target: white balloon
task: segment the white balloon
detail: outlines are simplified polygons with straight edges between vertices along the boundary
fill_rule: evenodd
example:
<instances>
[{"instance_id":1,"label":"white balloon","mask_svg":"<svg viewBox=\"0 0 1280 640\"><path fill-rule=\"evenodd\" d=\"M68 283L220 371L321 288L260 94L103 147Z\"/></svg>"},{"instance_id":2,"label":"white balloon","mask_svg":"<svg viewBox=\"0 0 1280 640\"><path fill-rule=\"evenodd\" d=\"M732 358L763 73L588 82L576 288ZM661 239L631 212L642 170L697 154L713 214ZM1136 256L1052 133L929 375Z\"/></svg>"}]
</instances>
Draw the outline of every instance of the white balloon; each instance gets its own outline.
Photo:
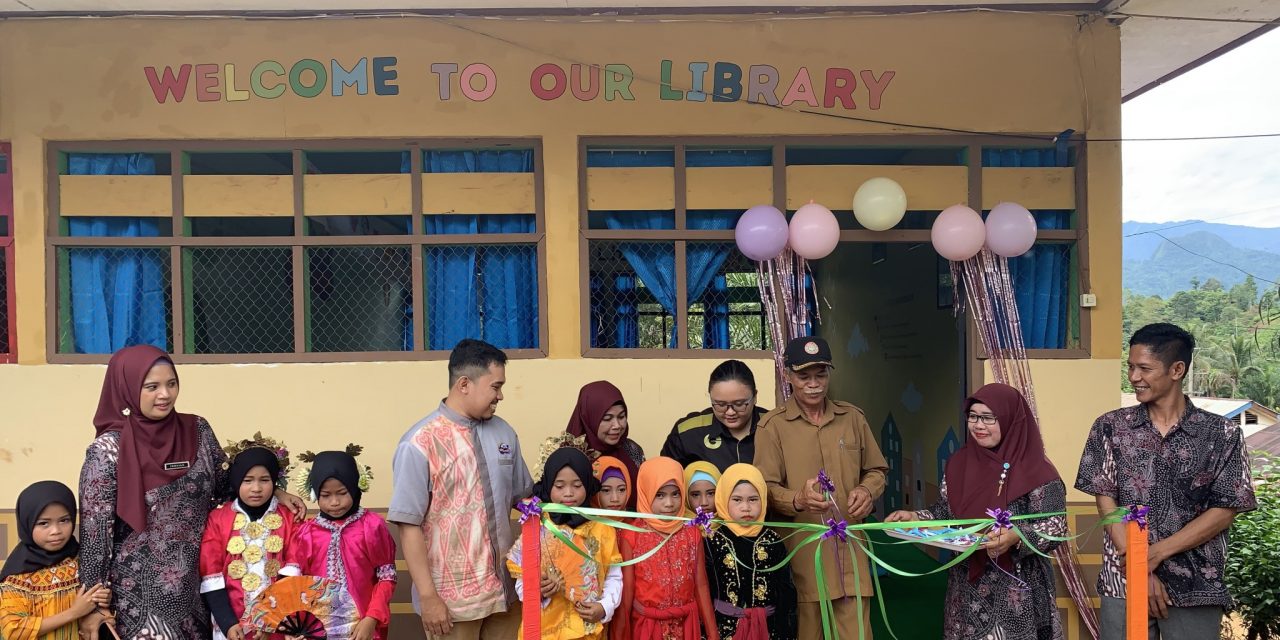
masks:
<instances>
[{"instance_id":1,"label":"white balloon","mask_svg":"<svg viewBox=\"0 0 1280 640\"><path fill-rule=\"evenodd\" d=\"M864 182L855 193L852 204L855 217L862 226L872 231L881 231L890 229L897 225L903 218L907 209L907 198L905 192L897 182L889 178L875 177Z\"/></svg>"}]
</instances>

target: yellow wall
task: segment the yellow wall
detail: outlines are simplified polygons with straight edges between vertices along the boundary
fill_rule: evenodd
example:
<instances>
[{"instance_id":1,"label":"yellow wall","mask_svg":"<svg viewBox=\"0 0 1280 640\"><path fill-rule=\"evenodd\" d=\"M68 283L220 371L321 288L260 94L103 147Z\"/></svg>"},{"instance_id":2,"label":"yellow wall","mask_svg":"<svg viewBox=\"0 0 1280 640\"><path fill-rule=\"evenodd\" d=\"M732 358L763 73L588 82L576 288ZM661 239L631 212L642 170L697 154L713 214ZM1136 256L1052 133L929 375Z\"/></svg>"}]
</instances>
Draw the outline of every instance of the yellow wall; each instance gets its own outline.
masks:
<instances>
[{"instance_id":1,"label":"yellow wall","mask_svg":"<svg viewBox=\"0 0 1280 640\"><path fill-rule=\"evenodd\" d=\"M661 101L655 84L661 59L675 61L674 86L686 88L689 61L774 65L785 83L804 65L818 78L828 66L896 72L878 110L872 111L860 86L857 111L827 110L853 116L985 130L1051 133L1071 128L1097 138L1119 135L1119 30L1102 23L1080 27L1074 17L1024 14L943 15L799 20L742 18L627 21L418 19L255 21L244 20L116 19L0 21L0 139L13 141L18 340L22 365L0 367L0 478L0 506L10 502L24 481L40 477L75 478L101 379L101 366L45 366L45 143L50 140L479 137L536 137L543 140L548 271L549 359L513 363L510 393L503 410L529 444L563 426L579 384L605 377L617 383L629 397L637 438L653 453L675 417L705 405L706 360L580 360L578 137L584 135L749 136L923 133L739 103ZM205 414L226 439L266 429L298 448L320 448L360 440L381 478L369 499L374 507L386 502L389 452L395 438L443 394L443 363L183 366L184 409ZM1119 145L1107 143L1089 148L1090 274L1100 305L1092 311L1094 357L1105 360L1035 363L1043 406L1073 430L1055 455L1075 456L1089 416L1115 406L1110 392L1120 332ZM337 59L345 63L373 56L397 56L399 95L262 99L198 103L192 86L184 103L156 104L142 67L201 63L236 64L240 89L248 69L261 60ZM529 93L529 70L546 61L631 65L635 101L539 101ZM466 102L454 81L452 101L438 100L431 62L491 64L499 79L497 94L483 102ZM764 398L772 397L768 361L755 360ZM1078 394L1079 380L1096 380L1098 394Z\"/></svg>"}]
</instances>

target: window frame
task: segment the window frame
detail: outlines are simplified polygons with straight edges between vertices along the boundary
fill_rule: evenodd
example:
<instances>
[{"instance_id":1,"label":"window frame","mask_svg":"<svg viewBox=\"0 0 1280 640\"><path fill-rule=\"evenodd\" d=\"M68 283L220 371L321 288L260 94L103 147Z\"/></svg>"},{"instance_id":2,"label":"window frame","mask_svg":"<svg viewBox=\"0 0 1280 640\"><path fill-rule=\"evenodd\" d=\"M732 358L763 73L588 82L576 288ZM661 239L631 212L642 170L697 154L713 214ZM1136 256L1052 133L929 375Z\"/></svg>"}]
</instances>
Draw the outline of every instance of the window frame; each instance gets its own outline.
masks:
<instances>
[{"instance_id":1,"label":"window frame","mask_svg":"<svg viewBox=\"0 0 1280 640\"><path fill-rule=\"evenodd\" d=\"M0 234L0 247L3 251L5 290L6 294L0 302L6 311L7 351L0 351L0 364L9 364L18 362L15 277L16 264L14 234L13 158L10 142L0 142L0 156L5 157L4 170L0 174L0 218L5 219L5 233Z\"/></svg>"},{"instance_id":2,"label":"window frame","mask_svg":"<svg viewBox=\"0 0 1280 640\"><path fill-rule=\"evenodd\" d=\"M739 137L735 136L675 137L653 136L582 136L578 137L580 342L581 355L587 358L773 358L773 350L690 349L687 341L688 312L686 246L689 241L734 241L734 230L686 230L687 200L686 150L693 146L772 148L772 206L787 211L787 176L786 149L791 146L874 147L900 148L947 146L964 147L968 182L968 207L983 210L983 176L982 151L983 147L1043 148L1056 132L1013 138L995 136L907 134L864 135ZM676 349L591 347L590 246L591 240L675 242L676 326L687 328L678 332ZM604 146L673 148L674 152L674 190L675 230L618 230L589 228L588 149ZM1082 139L1074 139L1069 143L1074 156L1075 225L1069 230L1037 230L1036 243L1075 244L1077 258L1072 280L1079 294L1091 291L1089 264L1089 216L1087 194L1087 146ZM1091 312L1072 300L1079 329L1079 346L1057 349L1026 349L1028 359L1088 359L1092 357ZM930 229L895 229L884 231L841 229L839 242L930 244ZM966 328L966 349L980 374L981 362L988 357L970 320Z\"/></svg>"},{"instance_id":3,"label":"window frame","mask_svg":"<svg viewBox=\"0 0 1280 640\"><path fill-rule=\"evenodd\" d=\"M511 359L546 358L548 346L547 265L543 146L541 137L521 138L368 138L350 139L51 141L46 144L47 227L46 232L46 353L50 364L106 363L111 354L60 353L58 249L65 247L139 248L158 247L170 250L170 273L182 274L185 249L204 247L286 247L292 250L294 351L287 353L185 353L183 278L175 275L170 281L173 358L178 364L357 362L447 360L450 350L426 350L425 321L413 322L413 351L307 352L306 287L295 284L308 282L304 252L311 247L409 246L411 255L413 318L425 318L425 249L453 245L533 245L536 249L539 330L536 347L504 350ZM59 182L62 158L68 153L129 153L134 152L171 154L172 214L174 235L155 237L111 237L63 236L60 229ZM534 233L472 234L426 234L424 229L423 152L434 150L485 150L506 148L532 150L534 157ZM292 153L293 235L282 236L195 237L182 235L184 207L183 195L184 159L188 153L278 151L286 148ZM307 217L304 205L305 153L311 151L363 152L376 151L410 151L411 209L412 233L405 235L330 236L306 235Z\"/></svg>"}]
</instances>

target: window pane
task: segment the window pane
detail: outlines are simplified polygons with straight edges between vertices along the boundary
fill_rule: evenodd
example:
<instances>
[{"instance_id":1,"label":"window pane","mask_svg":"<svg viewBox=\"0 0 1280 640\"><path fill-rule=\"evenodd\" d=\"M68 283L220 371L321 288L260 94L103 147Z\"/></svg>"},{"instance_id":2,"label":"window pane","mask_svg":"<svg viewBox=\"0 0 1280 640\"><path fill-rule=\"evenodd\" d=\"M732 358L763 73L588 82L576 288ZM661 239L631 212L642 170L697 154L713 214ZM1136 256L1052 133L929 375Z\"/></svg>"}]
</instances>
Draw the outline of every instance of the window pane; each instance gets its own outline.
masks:
<instances>
[{"instance_id":1,"label":"window pane","mask_svg":"<svg viewBox=\"0 0 1280 640\"><path fill-rule=\"evenodd\" d=\"M309 351L320 352L408 351L412 344L412 272L410 247L405 246L379 247L313 247L307 249Z\"/></svg>"},{"instance_id":2,"label":"window pane","mask_svg":"<svg viewBox=\"0 0 1280 640\"><path fill-rule=\"evenodd\" d=\"M786 148L786 165L910 165L933 166L955 166L965 164L964 148L954 147L899 148L877 147L804 147L799 146Z\"/></svg>"},{"instance_id":3,"label":"window pane","mask_svg":"<svg viewBox=\"0 0 1280 640\"><path fill-rule=\"evenodd\" d=\"M675 271L673 242L590 242L591 346L605 348L674 348Z\"/></svg>"},{"instance_id":4,"label":"window pane","mask_svg":"<svg viewBox=\"0 0 1280 640\"><path fill-rule=\"evenodd\" d=\"M188 235L192 237L276 237L293 235L294 217L236 217L195 217L183 218L188 230Z\"/></svg>"},{"instance_id":5,"label":"window pane","mask_svg":"<svg viewBox=\"0 0 1280 640\"><path fill-rule=\"evenodd\" d=\"M463 338L479 338L504 349L537 348L540 344L537 245L510 245L446 245L425 247L425 332L428 350L449 350Z\"/></svg>"},{"instance_id":6,"label":"window pane","mask_svg":"<svg viewBox=\"0 0 1280 640\"><path fill-rule=\"evenodd\" d=\"M771 348L768 326L765 321L759 294L757 273L754 264L739 252L733 242L711 243L691 243L687 245L686 259L688 271L689 319L688 342L690 348L733 349L763 350Z\"/></svg>"},{"instance_id":7,"label":"window pane","mask_svg":"<svg viewBox=\"0 0 1280 640\"><path fill-rule=\"evenodd\" d=\"M190 153L187 158L190 175L291 175L293 171L293 153L286 151L279 152L234 152Z\"/></svg>"},{"instance_id":8,"label":"window pane","mask_svg":"<svg viewBox=\"0 0 1280 640\"><path fill-rule=\"evenodd\" d=\"M123 347L138 344L150 344L170 352L171 293L170 252L168 248L59 248L58 253L58 283L59 353L109 354Z\"/></svg>"},{"instance_id":9,"label":"window pane","mask_svg":"<svg viewBox=\"0 0 1280 640\"><path fill-rule=\"evenodd\" d=\"M187 250L184 260L189 298L186 302L186 341L190 353L287 353L294 352L292 258L291 248L285 247L201 247Z\"/></svg>"},{"instance_id":10,"label":"window pane","mask_svg":"<svg viewBox=\"0 0 1280 640\"><path fill-rule=\"evenodd\" d=\"M627 148L605 148L589 149L587 153L587 167L608 167L612 168L627 167L674 167L674 150L670 148Z\"/></svg>"},{"instance_id":11,"label":"window pane","mask_svg":"<svg viewBox=\"0 0 1280 640\"><path fill-rule=\"evenodd\" d=\"M349 151L345 152L308 151L304 153L306 174L392 174L409 172L409 157L407 152L394 151L372 152Z\"/></svg>"},{"instance_id":12,"label":"window pane","mask_svg":"<svg viewBox=\"0 0 1280 640\"><path fill-rule=\"evenodd\" d=\"M1027 253L1017 258L1009 259L1010 275L1025 345L1029 349L1058 349L1073 346L1078 342L1077 329L1072 321L1076 301L1073 292L1073 244L1037 244Z\"/></svg>"},{"instance_id":13,"label":"window pane","mask_svg":"<svg viewBox=\"0 0 1280 640\"><path fill-rule=\"evenodd\" d=\"M307 218L307 234L313 236L351 236L374 235L407 235L411 233L411 216L403 215L399 216L319 216Z\"/></svg>"},{"instance_id":14,"label":"window pane","mask_svg":"<svg viewBox=\"0 0 1280 640\"><path fill-rule=\"evenodd\" d=\"M532 214L428 214L423 216L424 232L428 235L438 235L512 233L532 233L536 231L536 216Z\"/></svg>"}]
</instances>

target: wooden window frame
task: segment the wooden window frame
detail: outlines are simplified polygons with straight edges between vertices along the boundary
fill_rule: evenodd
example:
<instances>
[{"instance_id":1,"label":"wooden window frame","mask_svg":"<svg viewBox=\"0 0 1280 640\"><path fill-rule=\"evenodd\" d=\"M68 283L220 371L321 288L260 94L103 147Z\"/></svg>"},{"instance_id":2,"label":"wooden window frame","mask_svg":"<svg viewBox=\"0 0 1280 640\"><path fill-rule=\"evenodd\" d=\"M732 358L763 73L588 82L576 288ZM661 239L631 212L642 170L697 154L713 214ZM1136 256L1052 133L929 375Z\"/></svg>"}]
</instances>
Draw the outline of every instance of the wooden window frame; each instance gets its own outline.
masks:
<instances>
[{"instance_id":1,"label":"wooden window frame","mask_svg":"<svg viewBox=\"0 0 1280 640\"><path fill-rule=\"evenodd\" d=\"M968 184L968 207L982 211L982 151L983 147L1044 148L1055 133L1023 138L959 135L904 135L725 137L581 136L578 144L580 303L580 350L584 358L773 358L773 350L689 349L686 330L676 332L677 348L600 348L591 346L590 242L603 240L662 241L675 243L676 327L688 327L686 243L690 241L734 241L734 230L687 230L685 152L689 147L764 148L772 149L772 205L784 211L787 207L786 150L788 146L875 147L906 148L948 146L966 149ZM674 178L675 230L614 230L589 228L588 149L603 146L670 148L674 150ZM1077 250L1077 269L1073 275L1079 292L1090 292L1087 181L1087 146L1081 138L1070 142L1076 156L1074 192L1076 204L1074 229L1037 231L1037 243L1074 243ZM1060 349L1027 349L1028 359L1091 359L1091 313L1073 302L1079 328L1079 346ZM860 229L840 231L840 242L930 243L930 229L895 229L881 232ZM987 357L971 325L967 330L967 350L977 367Z\"/></svg>"},{"instance_id":2,"label":"wooden window frame","mask_svg":"<svg viewBox=\"0 0 1280 640\"><path fill-rule=\"evenodd\" d=\"M450 350L426 350L424 249L452 245L533 245L536 249L539 314L538 347L504 350L511 359L534 359L546 357L548 344L547 267L543 147L541 137L521 138L384 138L350 139L52 141L46 145L46 183L48 196L46 260L46 352L50 364L98 364L107 362L111 354L58 353L59 329L57 254L60 247L169 248L171 274L182 274L184 249L196 247L286 247L292 249L294 352L287 353L186 354L182 277L170 277L173 359L180 364L357 362L447 360ZM372 246L409 246L411 254L414 350L407 351L307 352L305 286L304 250L309 247L367 247ZM132 153L167 153L171 156L172 212L174 235L158 237L74 237L60 235L59 185L61 158L67 153ZM535 232L507 234L428 234L424 233L423 150L531 149L534 155ZM183 169L185 157L189 153L275 151L290 150L293 156L293 236L199 237L180 235L184 226ZM329 236L305 236L307 218L304 204L305 151L410 152L411 211L412 233L405 235Z\"/></svg>"},{"instance_id":3,"label":"wooden window frame","mask_svg":"<svg viewBox=\"0 0 1280 640\"><path fill-rule=\"evenodd\" d=\"M0 351L0 364L16 363L18 359L15 280L16 260L15 254L14 231L13 159L10 142L0 142L0 155L5 159L3 172L0 172L0 219L6 220L5 233L0 235L0 247L3 251L3 258L5 270L5 297L0 302L6 311L7 351Z\"/></svg>"}]
</instances>

